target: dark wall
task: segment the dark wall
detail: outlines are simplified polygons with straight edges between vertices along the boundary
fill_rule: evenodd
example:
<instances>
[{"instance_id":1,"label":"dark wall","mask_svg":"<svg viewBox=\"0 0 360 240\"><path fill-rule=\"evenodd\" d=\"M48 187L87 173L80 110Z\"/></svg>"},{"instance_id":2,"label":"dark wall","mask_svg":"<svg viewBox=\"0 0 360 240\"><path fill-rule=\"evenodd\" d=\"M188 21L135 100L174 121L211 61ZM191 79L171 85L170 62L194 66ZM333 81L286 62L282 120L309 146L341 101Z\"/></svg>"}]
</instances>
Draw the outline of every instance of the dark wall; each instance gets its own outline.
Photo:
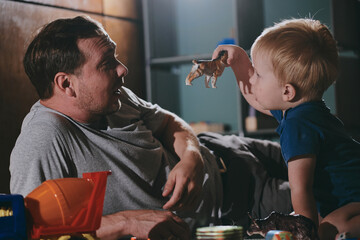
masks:
<instances>
[{"instance_id":1,"label":"dark wall","mask_svg":"<svg viewBox=\"0 0 360 240\"><path fill-rule=\"evenodd\" d=\"M341 56L339 63L339 76L336 83L336 102L337 116L342 120L344 124L346 129L355 140L360 141L360 99L359 95L360 85L360 57L349 57Z\"/></svg>"},{"instance_id":2,"label":"dark wall","mask_svg":"<svg viewBox=\"0 0 360 240\"><path fill-rule=\"evenodd\" d=\"M126 78L126 86L132 89L140 96L145 98L144 65L141 11L141 0L88 0L84 1L58 0L7 1L0 0L0 51L1 55L0 62L0 193L9 193L9 160L11 151L19 134L22 121L32 105L39 98L24 72L22 61L25 50L33 35L38 28L52 20L59 18L74 17L78 15L89 15L102 23L118 47L117 51L119 58L129 69L129 74Z\"/></svg>"}]
</instances>

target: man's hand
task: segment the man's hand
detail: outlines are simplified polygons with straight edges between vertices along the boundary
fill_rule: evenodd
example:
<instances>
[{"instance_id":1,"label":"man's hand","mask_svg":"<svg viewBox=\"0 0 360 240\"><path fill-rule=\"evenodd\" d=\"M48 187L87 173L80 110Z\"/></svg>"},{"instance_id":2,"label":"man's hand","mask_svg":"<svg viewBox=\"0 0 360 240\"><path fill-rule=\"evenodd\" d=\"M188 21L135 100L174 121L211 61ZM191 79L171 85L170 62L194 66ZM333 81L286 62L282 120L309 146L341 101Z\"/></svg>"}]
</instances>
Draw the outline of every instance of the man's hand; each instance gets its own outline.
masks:
<instances>
[{"instance_id":1,"label":"man's hand","mask_svg":"<svg viewBox=\"0 0 360 240\"><path fill-rule=\"evenodd\" d=\"M191 236L189 227L183 220L169 211L155 210L130 210L128 211L124 211L102 217L101 226L97 231L96 235L103 240L115 240L128 235L136 237L138 239L146 239L150 238L152 240L175 239L188 240Z\"/></svg>"},{"instance_id":2,"label":"man's hand","mask_svg":"<svg viewBox=\"0 0 360 240\"><path fill-rule=\"evenodd\" d=\"M168 179L164 187L163 196L168 196L172 193L170 200L162 208L175 211L178 210L183 210L192 209L198 202L199 198L201 195L202 186L204 178L204 165L203 160L199 151L187 151L177 165L173 168L169 175Z\"/></svg>"},{"instance_id":3,"label":"man's hand","mask_svg":"<svg viewBox=\"0 0 360 240\"><path fill-rule=\"evenodd\" d=\"M165 209L174 211L192 209L198 202L201 192L204 179L204 161L201 154L199 143L191 127L182 119L170 112L168 112L160 128L154 134L168 150L178 157L179 162L175 166L170 172L162 194L165 198L166 197L171 195L170 200L162 207Z\"/></svg>"}]
</instances>

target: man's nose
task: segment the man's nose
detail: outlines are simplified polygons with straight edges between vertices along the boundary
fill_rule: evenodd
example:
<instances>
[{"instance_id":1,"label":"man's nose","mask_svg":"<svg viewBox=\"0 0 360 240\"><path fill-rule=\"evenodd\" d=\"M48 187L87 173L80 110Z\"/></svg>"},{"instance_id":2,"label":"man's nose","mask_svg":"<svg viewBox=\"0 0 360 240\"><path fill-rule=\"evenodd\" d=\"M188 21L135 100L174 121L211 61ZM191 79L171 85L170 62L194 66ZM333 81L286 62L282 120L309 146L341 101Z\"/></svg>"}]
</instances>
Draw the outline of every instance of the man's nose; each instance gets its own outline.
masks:
<instances>
[{"instance_id":1,"label":"man's nose","mask_svg":"<svg viewBox=\"0 0 360 240\"><path fill-rule=\"evenodd\" d=\"M117 72L118 76L125 77L128 73L128 69L123 63L119 62L119 63L116 70L117 70Z\"/></svg>"}]
</instances>

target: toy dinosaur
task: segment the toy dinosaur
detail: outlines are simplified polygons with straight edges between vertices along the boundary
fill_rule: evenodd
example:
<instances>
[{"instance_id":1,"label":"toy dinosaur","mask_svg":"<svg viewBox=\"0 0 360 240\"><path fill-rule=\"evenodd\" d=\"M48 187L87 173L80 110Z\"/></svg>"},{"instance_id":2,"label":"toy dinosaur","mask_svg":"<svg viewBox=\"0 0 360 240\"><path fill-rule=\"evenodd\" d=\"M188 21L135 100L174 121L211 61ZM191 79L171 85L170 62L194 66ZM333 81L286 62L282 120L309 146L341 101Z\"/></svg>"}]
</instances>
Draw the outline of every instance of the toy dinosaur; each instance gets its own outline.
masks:
<instances>
[{"instance_id":1,"label":"toy dinosaur","mask_svg":"<svg viewBox=\"0 0 360 240\"><path fill-rule=\"evenodd\" d=\"M304 216L298 214L296 215L292 215L284 214L273 211L269 216L263 219L254 219L249 215L252 222L247 231L247 234L250 236L256 234L258 234L265 237L268 231L273 230L281 230L290 232L293 236L295 240L310 240L319 239L316 226L311 219Z\"/></svg>"},{"instance_id":2,"label":"toy dinosaur","mask_svg":"<svg viewBox=\"0 0 360 240\"><path fill-rule=\"evenodd\" d=\"M186 85L192 85L191 82L195 79L203 75L205 75L205 85L208 89L209 87L209 82L211 78L211 84L212 88L216 88L216 83L217 77L221 76L225 68L226 63L228 56L228 55L227 51L221 51L216 59L210 60L194 60L192 61L194 65L193 66L190 73L188 75L186 79Z\"/></svg>"}]
</instances>

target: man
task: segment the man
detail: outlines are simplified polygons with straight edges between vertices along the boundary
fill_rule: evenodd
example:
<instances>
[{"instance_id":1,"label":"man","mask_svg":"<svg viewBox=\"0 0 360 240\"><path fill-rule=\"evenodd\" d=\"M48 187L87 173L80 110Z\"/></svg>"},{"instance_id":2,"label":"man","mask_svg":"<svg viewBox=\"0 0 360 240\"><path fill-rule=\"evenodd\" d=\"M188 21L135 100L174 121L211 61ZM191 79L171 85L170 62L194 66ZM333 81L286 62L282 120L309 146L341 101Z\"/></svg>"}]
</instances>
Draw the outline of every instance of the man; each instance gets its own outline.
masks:
<instances>
[{"instance_id":1,"label":"man","mask_svg":"<svg viewBox=\"0 0 360 240\"><path fill-rule=\"evenodd\" d=\"M122 86L128 70L115 56L116 45L98 23L87 17L77 17L72 19L60 19L46 25L30 44L24 58L25 71L38 92L40 99L33 107L24 120L21 132L11 155L10 171L11 175L11 192L26 195L45 180L66 177L81 177L83 172L111 170L112 174L108 179L101 227L97 232L98 237L105 239L116 239L122 236L131 235L141 238L166 239L173 236L183 239L189 238L189 228L187 222L191 228L216 222L221 204L221 181L215 158L206 148L200 146L189 126L177 116L157 106L140 99L128 89Z\"/></svg>"},{"instance_id":2,"label":"man","mask_svg":"<svg viewBox=\"0 0 360 240\"><path fill-rule=\"evenodd\" d=\"M280 209L284 212L290 212L288 189L280 193L277 187L286 180L268 177L267 166L273 166L276 172L281 172L282 166L272 160L283 163L279 148L273 144L230 136L209 135L201 136L200 140L226 161L228 168L226 173L220 176L217 158L204 146L200 145L189 126L180 118L156 105L152 104L141 99L128 89L122 86L128 69L117 60L115 54L116 46L99 23L87 17L78 17L71 19L60 19L46 25L30 44L24 58L24 67L40 98L24 119L21 131L11 155L10 164L11 179L10 184L11 192L26 195L46 180L67 177L82 177L82 173L111 170L112 174L108 179L101 225L96 234L102 239L116 239L129 235L139 238L164 239L172 238L187 239L196 227L222 223L246 225L248 220L246 213L250 211L262 218L272 210Z\"/></svg>"}]
</instances>

